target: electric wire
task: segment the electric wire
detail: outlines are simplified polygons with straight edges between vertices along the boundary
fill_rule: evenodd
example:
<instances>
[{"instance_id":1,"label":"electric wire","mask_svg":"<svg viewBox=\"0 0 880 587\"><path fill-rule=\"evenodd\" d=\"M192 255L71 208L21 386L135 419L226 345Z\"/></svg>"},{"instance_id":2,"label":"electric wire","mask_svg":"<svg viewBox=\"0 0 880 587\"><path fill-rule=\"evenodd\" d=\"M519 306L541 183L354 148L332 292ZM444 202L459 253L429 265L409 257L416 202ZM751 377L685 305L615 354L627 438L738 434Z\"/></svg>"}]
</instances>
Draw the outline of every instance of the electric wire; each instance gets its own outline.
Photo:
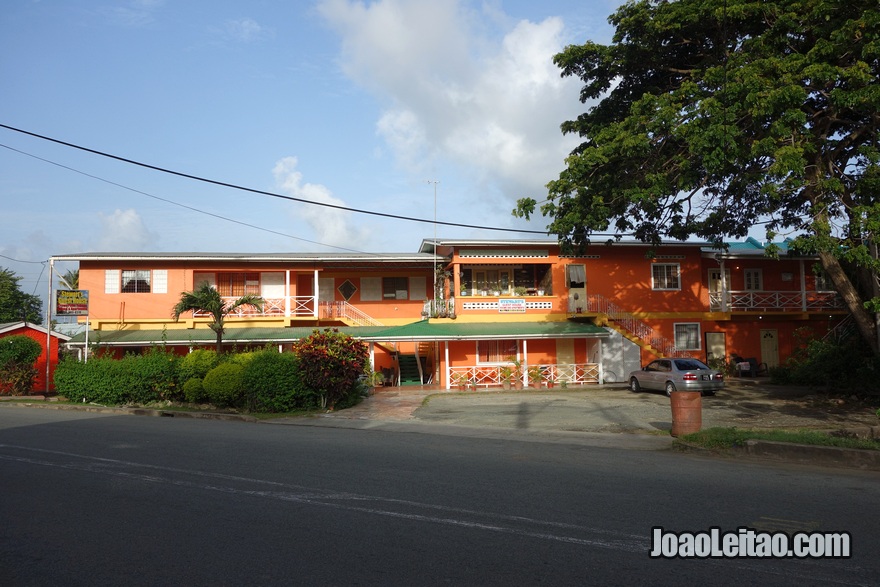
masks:
<instances>
[{"instance_id":1,"label":"electric wire","mask_svg":"<svg viewBox=\"0 0 880 587\"><path fill-rule=\"evenodd\" d=\"M358 250L318 242L247 223L203 210L177 202L100 177L42 157L0 143L1 147L72 172L136 193L167 203L202 214L258 230L308 243L350 252L369 254Z\"/></svg>"},{"instance_id":2,"label":"electric wire","mask_svg":"<svg viewBox=\"0 0 880 587\"><path fill-rule=\"evenodd\" d=\"M0 123L0 127L39 139L122 162L167 174L236 190L312 205L319 206L356 213L406 221L454 227L496 231L547 235L547 231L542 231L484 226L420 218L362 209L346 206L314 201L257 189L194 175L126 158L75 144Z\"/></svg>"}]
</instances>

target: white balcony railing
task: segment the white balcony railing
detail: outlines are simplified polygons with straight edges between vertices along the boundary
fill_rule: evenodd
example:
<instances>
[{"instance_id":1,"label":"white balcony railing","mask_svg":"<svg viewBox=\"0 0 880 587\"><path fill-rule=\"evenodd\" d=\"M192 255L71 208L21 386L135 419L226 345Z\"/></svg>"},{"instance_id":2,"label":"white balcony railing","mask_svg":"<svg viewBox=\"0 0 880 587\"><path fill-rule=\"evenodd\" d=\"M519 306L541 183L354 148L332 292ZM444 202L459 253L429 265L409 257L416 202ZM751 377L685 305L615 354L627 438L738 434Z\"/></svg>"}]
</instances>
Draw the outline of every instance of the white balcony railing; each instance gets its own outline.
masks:
<instances>
[{"instance_id":1,"label":"white balcony railing","mask_svg":"<svg viewBox=\"0 0 880 587\"><path fill-rule=\"evenodd\" d=\"M275 317L287 315L286 310L286 298L263 298L262 311L250 305L242 305L229 312L226 316L243 318L252 317L271 316ZM290 316L302 317L307 316L314 316L314 296L290 296ZM228 306L232 305L238 297L222 297L224 303ZM206 311L194 311L193 316L197 318L210 316Z\"/></svg>"},{"instance_id":2,"label":"white balcony railing","mask_svg":"<svg viewBox=\"0 0 880 587\"><path fill-rule=\"evenodd\" d=\"M734 312L739 311L816 311L839 310L844 309L843 301L836 292L796 291L727 291L726 310L723 304L724 299L721 292L710 292L710 310Z\"/></svg>"}]
</instances>

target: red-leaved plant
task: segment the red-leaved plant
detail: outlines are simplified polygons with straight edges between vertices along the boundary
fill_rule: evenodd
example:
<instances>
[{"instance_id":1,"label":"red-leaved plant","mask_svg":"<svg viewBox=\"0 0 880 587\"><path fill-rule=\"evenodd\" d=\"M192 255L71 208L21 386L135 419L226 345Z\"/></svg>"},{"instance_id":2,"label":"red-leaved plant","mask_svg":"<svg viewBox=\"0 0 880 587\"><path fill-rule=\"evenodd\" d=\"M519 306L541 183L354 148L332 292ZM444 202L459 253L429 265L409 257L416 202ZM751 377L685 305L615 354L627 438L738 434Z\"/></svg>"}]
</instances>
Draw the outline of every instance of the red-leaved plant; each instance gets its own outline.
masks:
<instances>
[{"instance_id":1,"label":"red-leaved plant","mask_svg":"<svg viewBox=\"0 0 880 587\"><path fill-rule=\"evenodd\" d=\"M325 329L321 331L316 330L310 335L294 343L293 352L298 356L298 364L303 377L303 382L322 398L322 405L332 410L336 403L348 394L357 392L358 380L368 362L368 348L366 344L334 329Z\"/></svg>"}]
</instances>

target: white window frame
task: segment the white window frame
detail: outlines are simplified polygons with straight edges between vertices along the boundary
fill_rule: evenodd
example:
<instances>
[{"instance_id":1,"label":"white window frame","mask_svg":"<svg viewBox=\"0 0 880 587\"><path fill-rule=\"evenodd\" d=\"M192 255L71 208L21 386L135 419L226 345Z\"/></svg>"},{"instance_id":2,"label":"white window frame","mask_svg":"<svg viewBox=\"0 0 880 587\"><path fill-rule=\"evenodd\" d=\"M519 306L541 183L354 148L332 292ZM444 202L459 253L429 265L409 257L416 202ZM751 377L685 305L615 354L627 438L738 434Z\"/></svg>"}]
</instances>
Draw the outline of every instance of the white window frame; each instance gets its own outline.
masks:
<instances>
[{"instance_id":1,"label":"white window frame","mask_svg":"<svg viewBox=\"0 0 880 587\"><path fill-rule=\"evenodd\" d=\"M763 291L763 276L762 269L744 269L744 289L747 291Z\"/></svg>"},{"instance_id":2,"label":"white window frame","mask_svg":"<svg viewBox=\"0 0 880 587\"><path fill-rule=\"evenodd\" d=\"M674 337L674 346L677 351L697 351L701 350L701 326L699 322L690 322L686 323L674 323L673 327ZM694 341L694 346L680 346L680 329L682 330L682 334L686 339Z\"/></svg>"},{"instance_id":3,"label":"white window frame","mask_svg":"<svg viewBox=\"0 0 880 587\"><path fill-rule=\"evenodd\" d=\"M651 276L652 290L659 291L681 291L681 268L679 263L652 263L651 268ZM662 287L658 286L657 271L662 268L664 275L660 276L667 282L674 276L676 283L675 287ZM669 274L670 269L675 274L673 276Z\"/></svg>"}]
</instances>

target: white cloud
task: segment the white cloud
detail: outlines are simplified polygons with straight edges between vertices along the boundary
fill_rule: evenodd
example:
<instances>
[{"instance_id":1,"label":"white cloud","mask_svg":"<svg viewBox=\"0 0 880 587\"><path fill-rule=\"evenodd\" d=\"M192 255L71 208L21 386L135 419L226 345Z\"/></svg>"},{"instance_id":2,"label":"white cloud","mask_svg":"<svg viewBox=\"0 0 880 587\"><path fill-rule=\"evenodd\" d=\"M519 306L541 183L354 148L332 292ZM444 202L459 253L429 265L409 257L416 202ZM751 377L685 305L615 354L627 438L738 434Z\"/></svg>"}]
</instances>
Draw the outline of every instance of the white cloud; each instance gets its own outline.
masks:
<instances>
[{"instance_id":1,"label":"white cloud","mask_svg":"<svg viewBox=\"0 0 880 587\"><path fill-rule=\"evenodd\" d=\"M97 242L99 251L126 251L149 250L154 249L158 238L147 229L138 213L134 209L123 210L117 209L112 214L106 215L102 213L98 214L101 226L100 235Z\"/></svg>"},{"instance_id":2,"label":"white cloud","mask_svg":"<svg viewBox=\"0 0 880 587\"><path fill-rule=\"evenodd\" d=\"M363 243L369 242L369 231L363 227L365 223L358 223L359 228L355 228L352 222L352 213L339 209L315 205L290 203L294 211L292 215L294 221L305 220L312 230L318 243L333 247L339 247L355 250L364 250ZM335 197L327 187L319 184L303 183L302 173L297 170L298 162L297 157L285 157L276 163L273 172L277 186L285 194L313 202L342 206L346 205L344 201Z\"/></svg>"},{"instance_id":3,"label":"white cloud","mask_svg":"<svg viewBox=\"0 0 880 587\"><path fill-rule=\"evenodd\" d=\"M259 40L269 35L270 31L251 18L246 18L248 17L226 21L223 32L227 38L238 41L245 42L249 42Z\"/></svg>"},{"instance_id":4,"label":"white cloud","mask_svg":"<svg viewBox=\"0 0 880 587\"><path fill-rule=\"evenodd\" d=\"M495 13L478 15L456 0L438 0L430 3L407 0L379 0L368 5L350 0L325 0L318 5L322 16L341 34L344 72L388 104L377 124L377 131L395 153L399 162L414 173L423 171L425 157L441 157L467 170L495 187L512 200L525 195L539 195L564 166L564 160L579 139L561 135L560 124L579 115L583 107L578 101L579 80L562 79L551 58L565 47L565 27L561 19L552 17L537 23L523 20L509 25ZM492 26L508 26L493 37Z\"/></svg>"}]
</instances>

